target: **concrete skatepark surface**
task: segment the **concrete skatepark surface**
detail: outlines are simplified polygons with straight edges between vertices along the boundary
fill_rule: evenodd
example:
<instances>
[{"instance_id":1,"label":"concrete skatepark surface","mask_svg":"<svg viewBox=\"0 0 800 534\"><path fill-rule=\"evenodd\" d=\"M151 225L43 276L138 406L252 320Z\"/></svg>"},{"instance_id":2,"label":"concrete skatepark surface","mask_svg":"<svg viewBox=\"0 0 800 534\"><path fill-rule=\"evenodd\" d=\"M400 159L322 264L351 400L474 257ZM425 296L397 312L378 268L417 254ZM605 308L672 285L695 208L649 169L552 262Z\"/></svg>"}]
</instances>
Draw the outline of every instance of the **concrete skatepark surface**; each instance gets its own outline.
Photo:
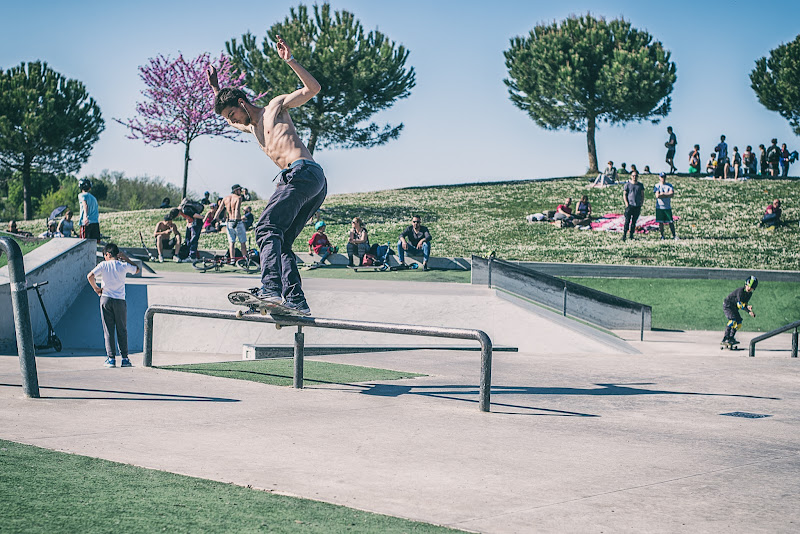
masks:
<instances>
[{"instance_id":1,"label":"concrete skatepark surface","mask_svg":"<svg viewBox=\"0 0 800 534\"><path fill-rule=\"evenodd\" d=\"M720 332L647 332L642 343L637 332L616 332L641 354L622 353L558 324L562 319L519 311L513 319L505 301L496 311L533 342L518 353L494 353L491 414L478 412L479 352L414 350L307 358L424 373L427 377L372 383L307 385L303 390L141 367L141 354L132 354L133 369L104 369L100 351L81 350L37 356L42 399L24 399L17 356L0 356L0 435L3 439L340 504L366 510L480 532L797 532L800 521L799 360L789 358L790 338L782 335L758 345L757 358L718 349ZM426 310L418 295L475 299L471 307L490 309L496 296L472 294L470 286L437 284L429 288L406 286L415 307L390 309L396 295L389 295L389 311L373 311L382 318L397 314L396 322L431 323L421 316L414 322L400 312ZM236 360L229 354L164 351L154 354L154 364ZM190 322L180 325L179 336L206 336L206 331ZM495 329L494 344L510 344L497 318L486 317ZM352 294L353 288L329 279L324 289ZM769 415L755 419L721 415L734 412ZM147 294L169 279L152 279ZM306 343L313 343L314 329L306 329ZM312 309L315 288L307 284ZM223 288L239 282L219 279ZM757 334L743 333L743 345ZM165 338L157 351L171 345ZM387 285L382 293L398 290Z\"/></svg>"}]
</instances>

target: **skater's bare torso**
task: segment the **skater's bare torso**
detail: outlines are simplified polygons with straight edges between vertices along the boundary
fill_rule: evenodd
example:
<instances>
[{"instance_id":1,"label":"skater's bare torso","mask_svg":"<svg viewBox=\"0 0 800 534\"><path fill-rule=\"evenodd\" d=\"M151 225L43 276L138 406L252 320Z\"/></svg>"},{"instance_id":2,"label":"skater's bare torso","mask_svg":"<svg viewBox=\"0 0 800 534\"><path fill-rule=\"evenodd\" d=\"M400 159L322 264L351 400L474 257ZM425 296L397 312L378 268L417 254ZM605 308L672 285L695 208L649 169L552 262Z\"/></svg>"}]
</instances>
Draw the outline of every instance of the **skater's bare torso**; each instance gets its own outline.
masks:
<instances>
[{"instance_id":1,"label":"skater's bare torso","mask_svg":"<svg viewBox=\"0 0 800 534\"><path fill-rule=\"evenodd\" d=\"M298 159L314 160L311 153L301 140L287 110L305 104L320 91L320 85L312 75L295 60L284 40L277 35L277 53L295 73L304 86L291 93L279 95L273 98L266 107L255 106L241 99L224 108L220 113L230 125L242 131L253 134L264 152L279 168L285 168ZM220 91L215 67L210 66L208 72L209 82L216 96Z\"/></svg>"}]
</instances>

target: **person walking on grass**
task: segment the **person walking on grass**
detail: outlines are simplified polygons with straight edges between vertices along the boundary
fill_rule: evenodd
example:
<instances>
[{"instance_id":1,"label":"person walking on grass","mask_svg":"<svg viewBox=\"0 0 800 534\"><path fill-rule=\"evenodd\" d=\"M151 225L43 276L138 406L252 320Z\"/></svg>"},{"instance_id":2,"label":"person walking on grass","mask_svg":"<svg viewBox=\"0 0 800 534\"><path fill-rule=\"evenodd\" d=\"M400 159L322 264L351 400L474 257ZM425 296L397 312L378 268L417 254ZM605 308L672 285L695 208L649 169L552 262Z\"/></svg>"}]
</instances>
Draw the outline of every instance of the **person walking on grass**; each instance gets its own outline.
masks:
<instances>
[{"instance_id":1,"label":"person walking on grass","mask_svg":"<svg viewBox=\"0 0 800 534\"><path fill-rule=\"evenodd\" d=\"M669 136L668 140L665 144L666 148L667 148L666 159L665 158L666 163L670 165L669 174L673 174L677 169L674 165L674 158L676 150L677 142L676 135L675 135L671 126L668 126L667 129Z\"/></svg>"},{"instance_id":2,"label":"person walking on grass","mask_svg":"<svg viewBox=\"0 0 800 534\"><path fill-rule=\"evenodd\" d=\"M127 309L125 297L125 278L127 273L137 274L141 271L113 242L104 246L103 255L104 260L88 273L87 278L94 291L100 298L100 307L107 358L103 365L112 368L116 366L117 343L122 358L120 367L132 367L128 356L127 323ZM96 279L98 273L102 278L102 287L98 286Z\"/></svg>"},{"instance_id":3,"label":"person walking on grass","mask_svg":"<svg viewBox=\"0 0 800 534\"><path fill-rule=\"evenodd\" d=\"M671 183L666 182L666 176L662 172L659 176L659 183L655 184L653 191L656 201L656 206L655 210L656 216L656 221L659 225L661 240L665 239L664 226L668 225L671 231L673 240L678 240L676 233L671 206L671 200L674 195L674 188Z\"/></svg>"},{"instance_id":4,"label":"person walking on grass","mask_svg":"<svg viewBox=\"0 0 800 534\"><path fill-rule=\"evenodd\" d=\"M625 219L623 233L623 241L626 240L629 229L630 229L630 239L633 239L636 228L636 223L640 214L644 198L644 187L642 183L638 181L639 176L637 171L632 170L629 181L623 186L623 199L625 206Z\"/></svg>"},{"instance_id":5,"label":"person walking on grass","mask_svg":"<svg viewBox=\"0 0 800 534\"><path fill-rule=\"evenodd\" d=\"M738 311L745 309L751 317L755 318L755 314L752 307L749 303L751 297L758 284L758 280L754 276L750 276L746 281L744 287L739 288L730 293L723 301L723 310L728 321L726 327L722 343L728 343L731 345L735 345L739 343L735 338L736 333L741 326L743 319Z\"/></svg>"},{"instance_id":6,"label":"person walking on grass","mask_svg":"<svg viewBox=\"0 0 800 534\"><path fill-rule=\"evenodd\" d=\"M277 35L277 54L292 69L303 85L292 93L275 96L264 108L253 105L242 90L231 88L220 89L216 69L212 64L207 71L208 81L215 95L215 112L225 118L230 125L242 131L253 134L262 150L281 170L277 187L256 224L255 235L260 252L261 270L261 286L254 294L263 301L284 305L300 315L311 315L301 284L301 280L292 246L306 223L321 206L327 194L327 181L321 166L315 162L309 150L299 137L289 114L290 109L303 105L318 93L321 87L315 78L297 62L286 42Z\"/></svg>"}]
</instances>

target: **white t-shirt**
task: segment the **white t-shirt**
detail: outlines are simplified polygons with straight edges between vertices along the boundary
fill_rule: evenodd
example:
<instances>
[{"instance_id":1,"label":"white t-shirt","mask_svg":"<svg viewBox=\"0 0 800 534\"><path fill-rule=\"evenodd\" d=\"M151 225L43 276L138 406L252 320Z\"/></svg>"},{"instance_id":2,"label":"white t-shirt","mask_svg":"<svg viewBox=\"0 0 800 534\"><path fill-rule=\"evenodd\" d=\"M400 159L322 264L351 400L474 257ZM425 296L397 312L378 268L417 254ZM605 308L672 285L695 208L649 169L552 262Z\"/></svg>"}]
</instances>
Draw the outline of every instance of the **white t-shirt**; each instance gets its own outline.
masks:
<instances>
[{"instance_id":1,"label":"white t-shirt","mask_svg":"<svg viewBox=\"0 0 800 534\"><path fill-rule=\"evenodd\" d=\"M672 184L665 182L663 185L659 183L655 184L653 191L655 195L655 193L666 193L664 194L674 193L674 189ZM667 197L663 198L656 198L656 208L661 209L671 209L671 197Z\"/></svg>"},{"instance_id":2,"label":"white t-shirt","mask_svg":"<svg viewBox=\"0 0 800 534\"><path fill-rule=\"evenodd\" d=\"M127 273L136 273L137 266L118 260L105 260L97 265L91 272L96 275L100 273L102 277L102 296L111 298L125 300L125 278Z\"/></svg>"}]
</instances>

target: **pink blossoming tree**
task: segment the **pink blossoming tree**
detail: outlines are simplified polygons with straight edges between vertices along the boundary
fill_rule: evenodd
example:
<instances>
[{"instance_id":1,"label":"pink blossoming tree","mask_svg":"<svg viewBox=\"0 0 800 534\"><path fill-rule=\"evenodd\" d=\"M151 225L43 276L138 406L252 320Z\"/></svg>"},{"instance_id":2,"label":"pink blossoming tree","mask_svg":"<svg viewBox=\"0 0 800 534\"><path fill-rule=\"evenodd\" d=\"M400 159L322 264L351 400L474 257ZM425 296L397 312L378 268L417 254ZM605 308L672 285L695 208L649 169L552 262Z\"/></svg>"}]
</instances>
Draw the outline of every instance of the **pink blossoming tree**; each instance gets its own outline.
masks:
<instances>
[{"instance_id":1,"label":"pink blossoming tree","mask_svg":"<svg viewBox=\"0 0 800 534\"><path fill-rule=\"evenodd\" d=\"M125 120L113 119L130 129L129 139L140 139L157 147L167 143L185 145L185 152L183 187L183 197L187 196L188 168L190 157L190 144L201 135L218 136L241 142L247 140L240 137L240 131L229 127L226 121L213 110L213 94L208 84L205 72L211 61L209 53L205 53L187 61L182 54L173 60L162 55L150 59L148 64L139 67L140 75L147 88L142 93L147 100L136 104L137 117ZM228 57L221 53L217 65L220 87L233 87L243 89L244 74L234 75ZM255 101L264 95L259 95L250 100Z\"/></svg>"}]
</instances>

